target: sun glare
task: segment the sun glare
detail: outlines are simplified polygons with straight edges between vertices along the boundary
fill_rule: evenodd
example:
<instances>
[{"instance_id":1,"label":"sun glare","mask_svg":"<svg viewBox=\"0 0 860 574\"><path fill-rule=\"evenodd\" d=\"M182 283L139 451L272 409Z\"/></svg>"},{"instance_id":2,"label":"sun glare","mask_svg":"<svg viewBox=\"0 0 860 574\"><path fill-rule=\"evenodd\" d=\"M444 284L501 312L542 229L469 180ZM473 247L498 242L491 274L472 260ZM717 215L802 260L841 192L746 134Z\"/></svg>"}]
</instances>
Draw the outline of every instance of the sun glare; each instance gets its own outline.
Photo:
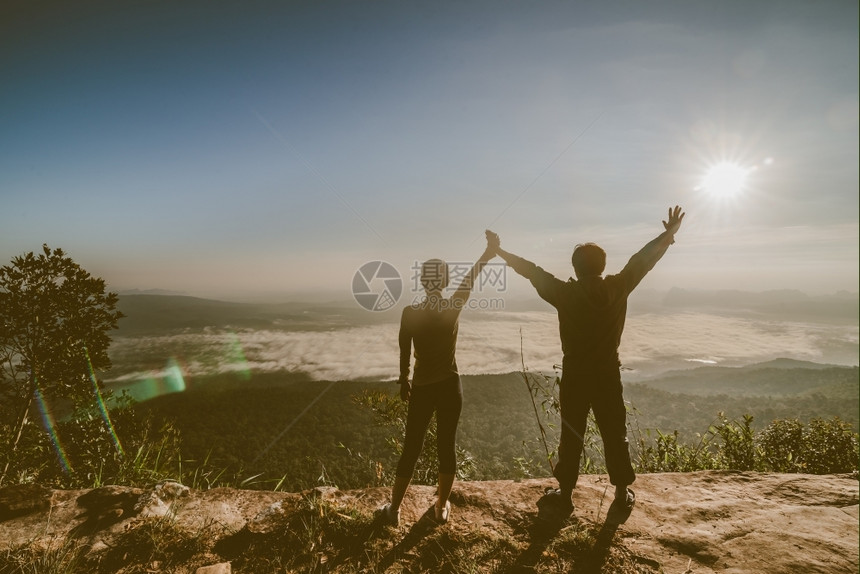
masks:
<instances>
[{"instance_id":1,"label":"sun glare","mask_svg":"<svg viewBox=\"0 0 860 574\"><path fill-rule=\"evenodd\" d=\"M709 194L716 197L725 198L735 197L744 191L748 175L751 170L742 167L736 163L728 162L721 162L711 167L706 173L699 187Z\"/></svg>"}]
</instances>

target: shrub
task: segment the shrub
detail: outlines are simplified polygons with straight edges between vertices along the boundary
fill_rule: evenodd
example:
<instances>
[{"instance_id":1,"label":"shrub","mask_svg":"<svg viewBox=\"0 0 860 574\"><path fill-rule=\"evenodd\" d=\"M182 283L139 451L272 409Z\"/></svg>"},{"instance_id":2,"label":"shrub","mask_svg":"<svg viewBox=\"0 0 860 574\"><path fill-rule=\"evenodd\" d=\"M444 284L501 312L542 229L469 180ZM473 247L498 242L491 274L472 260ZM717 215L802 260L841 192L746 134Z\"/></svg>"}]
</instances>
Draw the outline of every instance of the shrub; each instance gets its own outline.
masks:
<instances>
[{"instance_id":1,"label":"shrub","mask_svg":"<svg viewBox=\"0 0 860 574\"><path fill-rule=\"evenodd\" d=\"M721 413L719 415L720 423L710 431L723 442L717 446L720 468L745 471L756 469L756 462L759 458L756 451L752 426L753 417L747 414L743 415L741 423L736 420L730 421Z\"/></svg>"},{"instance_id":2,"label":"shrub","mask_svg":"<svg viewBox=\"0 0 860 574\"><path fill-rule=\"evenodd\" d=\"M15 456L10 458L9 476L12 481L22 483L34 482L59 488L85 488L113 484L144 486L165 478L181 478L178 430L171 423L141 416L133 407L133 400L124 396L114 402L114 408L109 411L95 405L77 407L66 420L52 424L49 432L34 423L25 425Z\"/></svg>"},{"instance_id":3,"label":"shrub","mask_svg":"<svg viewBox=\"0 0 860 574\"><path fill-rule=\"evenodd\" d=\"M374 416L374 423L392 431L387 440L388 445L397 457L402 455L407 415L407 403L396 397L381 391L364 390L353 398L355 403L371 410ZM435 416L430 424L425 437L424 446L417 462L412 481L418 484L436 484L438 472L438 454L436 446L437 429ZM472 456L458 445L456 477L461 480L468 480L474 471L474 461ZM389 481L394 477L392 471L380 471L379 474Z\"/></svg>"},{"instance_id":4,"label":"shrub","mask_svg":"<svg viewBox=\"0 0 860 574\"><path fill-rule=\"evenodd\" d=\"M756 441L759 446L763 465L766 469L778 472L802 472L801 458L804 442L803 432L805 427L798 419L779 419L771 422L757 437Z\"/></svg>"},{"instance_id":5,"label":"shrub","mask_svg":"<svg viewBox=\"0 0 860 574\"><path fill-rule=\"evenodd\" d=\"M685 444L679 443L679 434L677 430L670 433L664 433L655 429L656 437L653 445L648 444L645 438L640 435L638 441L639 451L637 466L639 472L686 472L717 468L719 463L716 457L708 448L708 439L714 435L706 434L702 441L695 447ZM646 431L646 435L650 437L650 431Z\"/></svg>"},{"instance_id":6,"label":"shrub","mask_svg":"<svg viewBox=\"0 0 860 574\"><path fill-rule=\"evenodd\" d=\"M828 421L820 418L812 419L807 426L803 435L803 445L800 458L800 464L804 471L815 474L838 473L850 472L858 469L858 434L852 432L850 425L836 417Z\"/></svg>"},{"instance_id":7,"label":"shrub","mask_svg":"<svg viewBox=\"0 0 860 574\"><path fill-rule=\"evenodd\" d=\"M763 470L779 472L802 472L814 474L842 473L856 471L858 467L858 435L852 431L851 425L835 417L829 420L818 418L812 419L806 427L796 419L781 419L772 421L757 437Z\"/></svg>"}]
</instances>

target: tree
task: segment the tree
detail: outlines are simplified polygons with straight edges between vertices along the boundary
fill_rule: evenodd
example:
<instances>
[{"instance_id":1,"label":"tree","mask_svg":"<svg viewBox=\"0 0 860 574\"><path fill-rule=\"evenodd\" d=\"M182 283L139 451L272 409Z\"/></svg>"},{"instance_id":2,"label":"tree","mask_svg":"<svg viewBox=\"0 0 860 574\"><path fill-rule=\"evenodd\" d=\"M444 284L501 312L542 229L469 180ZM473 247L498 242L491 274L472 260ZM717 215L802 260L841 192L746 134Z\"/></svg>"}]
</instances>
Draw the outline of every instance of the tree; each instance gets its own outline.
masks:
<instances>
[{"instance_id":1,"label":"tree","mask_svg":"<svg viewBox=\"0 0 860 574\"><path fill-rule=\"evenodd\" d=\"M92 402L96 370L107 370L111 366L107 351L110 344L109 331L117 327L117 321L124 315L116 309L118 294L105 291L105 280L92 276L60 249L52 250L44 244L41 253L14 257L9 265L0 267L0 393L3 421L9 436L6 461L0 479L2 485L37 398L48 400L66 399L77 405Z\"/></svg>"}]
</instances>

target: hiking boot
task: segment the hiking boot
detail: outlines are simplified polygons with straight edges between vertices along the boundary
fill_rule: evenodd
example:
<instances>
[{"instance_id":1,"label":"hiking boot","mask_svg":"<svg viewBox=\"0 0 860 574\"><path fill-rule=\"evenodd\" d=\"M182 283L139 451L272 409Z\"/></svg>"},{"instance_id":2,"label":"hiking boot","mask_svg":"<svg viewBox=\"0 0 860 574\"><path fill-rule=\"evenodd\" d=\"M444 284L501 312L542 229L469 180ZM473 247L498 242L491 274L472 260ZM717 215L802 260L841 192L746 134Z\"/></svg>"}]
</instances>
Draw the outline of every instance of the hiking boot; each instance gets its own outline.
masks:
<instances>
[{"instance_id":1,"label":"hiking boot","mask_svg":"<svg viewBox=\"0 0 860 574\"><path fill-rule=\"evenodd\" d=\"M395 527L399 526L400 514L400 509L394 510L393 511L390 503L376 510L376 515L383 524L386 525Z\"/></svg>"},{"instance_id":2,"label":"hiking boot","mask_svg":"<svg viewBox=\"0 0 860 574\"><path fill-rule=\"evenodd\" d=\"M450 512L451 505L449 501L446 501L445 505L441 509L437 506L434 506L435 515L435 519L438 523L443 524L447 523Z\"/></svg>"},{"instance_id":3,"label":"hiking boot","mask_svg":"<svg viewBox=\"0 0 860 574\"><path fill-rule=\"evenodd\" d=\"M613 525L619 525L625 523L629 517L635 504L635 493L627 487L625 496L621 497L616 497L610 506L607 512L606 523Z\"/></svg>"},{"instance_id":4,"label":"hiking boot","mask_svg":"<svg viewBox=\"0 0 860 574\"><path fill-rule=\"evenodd\" d=\"M572 513L574 509L574 505L569 497L563 495L560 489L547 488L544 495L537 501L538 513L538 518L547 522L561 522L567 519Z\"/></svg>"}]
</instances>

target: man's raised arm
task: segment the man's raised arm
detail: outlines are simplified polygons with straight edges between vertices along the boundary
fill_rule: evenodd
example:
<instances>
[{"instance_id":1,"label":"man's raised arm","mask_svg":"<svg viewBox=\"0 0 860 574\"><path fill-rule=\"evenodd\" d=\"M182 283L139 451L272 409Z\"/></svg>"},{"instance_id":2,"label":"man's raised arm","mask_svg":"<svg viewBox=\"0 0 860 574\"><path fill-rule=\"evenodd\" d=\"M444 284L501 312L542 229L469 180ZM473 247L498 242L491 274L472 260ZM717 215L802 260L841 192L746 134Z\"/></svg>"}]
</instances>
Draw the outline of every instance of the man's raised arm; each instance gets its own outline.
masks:
<instances>
[{"instance_id":1,"label":"man's raised arm","mask_svg":"<svg viewBox=\"0 0 860 574\"><path fill-rule=\"evenodd\" d=\"M535 274L537 269L537 265L530 261L501 249L498 250L498 255L515 271L519 274L528 279L531 279Z\"/></svg>"},{"instance_id":2,"label":"man's raised arm","mask_svg":"<svg viewBox=\"0 0 860 574\"><path fill-rule=\"evenodd\" d=\"M496 253L512 268L519 274L528 279L531 279L535 274L537 267L534 263L504 250L500 246L496 248ZM499 240L497 235L494 233L492 234L496 237L497 245Z\"/></svg>"},{"instance_id":3,"label":"man's raised arm","mask_svg":"<svg viewBox=\"0 0 860 574\"><path fill-rule=\"evenodd\" d=\"M539 296L551 304L556 305L558 289L565 283L532 262L504 250L500 246L496 248L496 253L516 272L529 280L537 291ZM488 234L492 233L500 244L497 234L488 231Z\"/></svg>"},{"instance_id":4,"label":"man's raised arm","mask_svg":"<svg viewBox=\"0 0 860 574\"><path fill-rule=\"evenodd\" d=\"M644 277L664 255L670 245L674 243L674 237L679 229L685 214L677 204L674 208L669 208L667 220L662 221L665 231L644 246L640 251L633 255L619 275L625 279L629 291L633 290L641 281Z\"/></svg>"}]
</instances>

